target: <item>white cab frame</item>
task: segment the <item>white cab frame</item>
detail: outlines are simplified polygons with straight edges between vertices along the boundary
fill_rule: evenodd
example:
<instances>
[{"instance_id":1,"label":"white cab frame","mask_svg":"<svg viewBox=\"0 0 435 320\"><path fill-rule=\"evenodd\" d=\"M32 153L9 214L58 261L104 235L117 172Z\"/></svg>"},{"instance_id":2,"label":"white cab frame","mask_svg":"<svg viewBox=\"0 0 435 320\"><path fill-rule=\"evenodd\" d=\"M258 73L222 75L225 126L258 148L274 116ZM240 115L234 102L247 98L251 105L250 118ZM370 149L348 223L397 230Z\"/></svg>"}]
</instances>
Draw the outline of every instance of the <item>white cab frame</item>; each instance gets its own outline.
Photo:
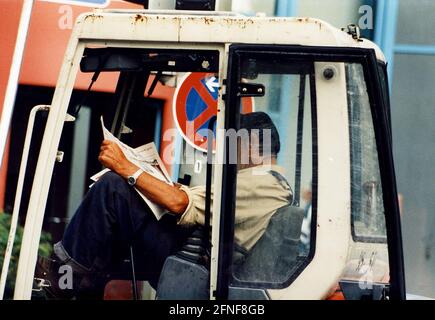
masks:
<instances>
[{"instance_id":1,"label":"white cab frame","mask_svg":"<svg viewBox=\"0 0 435 320\"><path fill-rule=\"evenodd\" d=\"M64 122L79 66L85 47L89 45L136 48L210 49L219 51L219 79L220 83L217 128L224 128L225 107L222 97L226 89L222 82L227 76L227 69L229 46L234 43L294 45L336 47L359 47L375 49L378 60L385 61L383 54L375 44L367 40L357 41L350 35L320 20L307 18L245 17L229 13L129 10L95 10L94 12L82 14L77 20L68 45L52 102L35 173L27 214L19 261L14 299L30 299L42 225L50 184ZM319 185L316 252L312 261L293 283L288 288L281 290L268 290L272 299L323 299L338 279L345 265L350 241L350 170L347 107L343 63L328 63L340 71L333 83L325 83L319 75L324 63L315 63L317 96ZM214 168L214 184L213 219L210 292L215 291L217 280L219 229L222 183L222 165L217 164ZM223 139L217 139L217 163L223 163ZM335 191L330 188L331 182L335 182Z\"/></svg>"}]
</instances>

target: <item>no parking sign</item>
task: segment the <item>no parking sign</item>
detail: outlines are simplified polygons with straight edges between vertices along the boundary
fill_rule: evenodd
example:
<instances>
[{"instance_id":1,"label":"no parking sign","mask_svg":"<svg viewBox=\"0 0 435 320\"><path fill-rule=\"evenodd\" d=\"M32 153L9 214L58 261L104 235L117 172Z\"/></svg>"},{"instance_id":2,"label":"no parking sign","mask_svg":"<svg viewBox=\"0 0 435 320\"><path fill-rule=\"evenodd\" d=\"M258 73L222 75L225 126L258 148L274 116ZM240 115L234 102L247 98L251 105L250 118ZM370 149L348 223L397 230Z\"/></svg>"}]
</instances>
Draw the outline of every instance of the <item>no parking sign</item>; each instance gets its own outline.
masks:
<instances>
[{"instance_id":1,"label":"no parking sign","mask_svg":"<svg viewBox=\"0 0 435 320\"><path fill-rule=\"evenodd\" d=\"M173 101L173 112L176 124L182 136L191 146L203 152L207 152L207 141L209 121L217 114L217 105L219 85L218 79L214 73L205 73L195 72L193 73L188 73L181 81L176 90ZM253 112L254 103L252 98L242 98L242 113Z\"/></svg>"}]
</instances>

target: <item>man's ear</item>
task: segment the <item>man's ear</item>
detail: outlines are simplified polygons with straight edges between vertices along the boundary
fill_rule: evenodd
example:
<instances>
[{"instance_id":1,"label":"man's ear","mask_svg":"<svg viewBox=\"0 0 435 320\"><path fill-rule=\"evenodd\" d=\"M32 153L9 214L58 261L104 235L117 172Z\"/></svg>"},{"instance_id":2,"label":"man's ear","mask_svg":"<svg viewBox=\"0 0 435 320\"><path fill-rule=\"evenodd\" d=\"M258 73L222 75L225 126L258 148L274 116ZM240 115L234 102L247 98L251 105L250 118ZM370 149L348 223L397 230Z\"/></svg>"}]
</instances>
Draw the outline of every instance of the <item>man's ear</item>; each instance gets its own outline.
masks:
<instances>
[{"instance_id":1,"label":"man's ear","mask_svg":"<svg viewBox=\"0 0 435 320\"><path fill-rule=\"evenodd\" d=\"M241 137L239 137L238 140L238 154L237 152L238 158L238 164L241 165L248 165L250 162L250 147L249 138L248 140L244 139Z\"/></svg>"},{"instance_id":2,"label":"man's ear","mask_svg":"<svg viewBox=\"0 0 435 320\"><path fill-rule=\"evenodd\" d=\"M263 163L263 158L262 149L260 145L260 140L259 133L254 130L253 130L250 137L249 152L250 163L254 165L259 165Z\"/></svg>"}]
</instances>

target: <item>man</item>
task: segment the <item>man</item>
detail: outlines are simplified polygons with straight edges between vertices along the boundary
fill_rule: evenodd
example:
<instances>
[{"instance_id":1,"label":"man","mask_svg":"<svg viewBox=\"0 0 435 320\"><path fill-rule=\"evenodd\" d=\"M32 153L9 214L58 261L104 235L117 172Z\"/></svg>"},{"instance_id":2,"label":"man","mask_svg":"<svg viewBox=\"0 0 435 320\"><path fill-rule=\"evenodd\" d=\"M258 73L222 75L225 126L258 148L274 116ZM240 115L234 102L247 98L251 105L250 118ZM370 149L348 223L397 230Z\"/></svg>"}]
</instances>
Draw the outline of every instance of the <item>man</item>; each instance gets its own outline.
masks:
<instances>
[{"instance_id":1,"label":"man","mask_svg":"<svg viewBox=\"0 0 435 320\"><path fill-rule=\"evenodd\" d=\"M49 278L51 286L46 290L55 297L102 298L107 273L117 268L128 255L130 245L134 248L136 269L145 275L152 285L156 284L165 259L179 250L191 232L191 227L204 223L205 201L205 186L200 186L191 188L179 185L171 186L142 171L126 159L120 148L113 142L103 141L98 161L113 171L103 176L89 191L69 224L62 240L54 246L55 261L40 259L35 276L42 278ZM240 149L247 151L247 162L238 164L235 230L235 243L249 251L261 237L276 210L291 203L293 195L290 187L282 175L282 170L276 165L277 155L280 150L279 134L268 114L256 112L241 116L240 128L247 131L249 139L242 139ZM147 205L127 182L128 177L137 176L134 186L149 199L172 213L157 221ZM67 265L72 268L74 275L74 288L70 290L59 290L57 270L61 265Z\"/></svg>"}]
</instances>

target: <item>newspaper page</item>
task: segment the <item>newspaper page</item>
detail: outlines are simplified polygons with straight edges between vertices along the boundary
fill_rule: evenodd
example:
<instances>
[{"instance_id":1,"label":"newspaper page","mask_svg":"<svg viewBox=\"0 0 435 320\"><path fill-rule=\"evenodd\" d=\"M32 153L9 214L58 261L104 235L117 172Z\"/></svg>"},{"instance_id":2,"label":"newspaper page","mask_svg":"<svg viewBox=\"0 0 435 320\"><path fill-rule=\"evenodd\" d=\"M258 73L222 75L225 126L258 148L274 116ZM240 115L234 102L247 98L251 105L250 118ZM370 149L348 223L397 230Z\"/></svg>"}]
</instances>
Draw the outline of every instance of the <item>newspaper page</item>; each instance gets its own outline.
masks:
<instances>
[{"instance_id":1,"label":"newspaper page","mask_svg":"<svg viewBox=\"0 0 435 320\"><path fill-rule=\"evenodd\" d=\"M162 181L163 181L170 185L174 185L159 155L154 142L149 143L136 148L132 148L122 142L117 138L106 128L102 116L101 121L104 139L112 141L118 144L126 157L130 161L147 173ZM152 211L157 219L160 220L164 214L168 213L168 211L154 203L146 197L136 188L135 189ZM91 179L94 183L98 180L111 169L104 169L91 177Z\"/></svg>"}]
</instances>

